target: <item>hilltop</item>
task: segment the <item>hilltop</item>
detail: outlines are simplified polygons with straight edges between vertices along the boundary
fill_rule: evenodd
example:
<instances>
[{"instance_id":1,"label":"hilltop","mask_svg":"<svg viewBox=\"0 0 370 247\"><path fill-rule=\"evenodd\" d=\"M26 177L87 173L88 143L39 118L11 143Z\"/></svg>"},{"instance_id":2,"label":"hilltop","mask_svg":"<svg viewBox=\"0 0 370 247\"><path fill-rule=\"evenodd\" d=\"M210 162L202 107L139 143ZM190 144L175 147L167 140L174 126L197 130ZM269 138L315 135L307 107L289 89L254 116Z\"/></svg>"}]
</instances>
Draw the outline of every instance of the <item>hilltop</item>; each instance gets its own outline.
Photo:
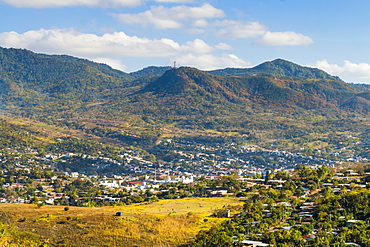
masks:
<instances>
[{"instance_id":1,"label":"hilltop","mask_svg":"<svg viewBox=\"0 0 370 247\"><path fill-rule=\"evenodd\" d=\"M221 76L239 76L262 75L271 74L281 76L295 77L300 78L323 79L340 80L340 78L336 76L333 76L321 70L316 68L312 68L298 65L292 62L281 59L274 59L276 60L266 62L251 68L230 68L208 71L208 73Z\"/></svg>"},{"instance_id":2,"label":"hilltop","mask_svg":"<svg viewBox=\"0 0 370 247\"><path fill-rule=\"evenodd\" d=\"M265 75L272 75L292 77L301 78L322 79L341 80L338 76L334 76L327 73L322 70L315 68L301 66L292 62L280 58L272 61L265 62L261 64L251 68L228 68L205 71L203 71L213 75L226 77L235 76L242 76ZM132 72L128 75L138 78L144 76L154 76L163 75L164 73L172 68L168 66L161 67L155 66L151 66L140 70L136 72Z\"/></svg>"},{"instance_id":3,"label":"hilltop","mask_svg":"<svg viewBox=\"0 0 370 247\"><path fill-rule=\"evenodd\" d=\"M332 108L366 113L369 105L369 93L342 81L338 77L330 75L318 69L301 66L281 59L263 63L255 67L242 69L229 68L211 71L203 71L193 68L148 67L136 72L128 74L111 68L107 65L65 55L52 55L38 54L31 51L19 49L8 49L0 48L0 55L0 83L2 87L3 107L10 113L20 113L30 115L38 114L42 115L46 111L55 111L55 105L60 105L57 110L63 112L72 110L88 112L86 108L99 108L99 112L112 110L112 104L125 105L127 112L135 114L143 110L128 102L128 100L135 102L142 100L153 102L153 107L167 107L170 100L173 108L182 108L181 103L188 107L196 105L205 108L214 105L220 108L228 107L232 113L235 109L248 107L252 104L258 108L280 109L317 109ZM151 115L159 115L155 111Z\"/></svg>"},{"instance_id":4,"label":"hilltop","mask_svg":"<svg viewBox=\"0 0 370 247\"><path fill-rule=\"evenodd\" d=\"M79 139L89 137L115 145L136 145L150 147L166 136L201 135L232 135L240 136L247 134L253 142L264 143L275 139L284 140L297 136L301 138L310 132L325 132L324 129L345 128L355 131L365 128L366 122L359 120L368 117L370 106L370 96L368 88L346 83L336 77L317 69L302 66L280 59L265 63L249 69L234 69L230 68L213 71L202 71L195 68L183 67L175 69L168 67L149 67L129 74L111 68L107 65L69 56L37 54L29 50L0 48L0 59L1 109L4 115L20 118L32 118L38 121L77 131ZM350 116L356 116L358 121L349 125L338 124L348 120Z\"/></svg>"},{"instance_id":5,"label":"hilltop","mask_svg":"<svg viewBox=\"0 0 370 247\"><path fill-rule=\"evenodd\" d=\"M150 66L134 72L129 73L129 75L135 78L138 78L146 76L160 76L164 74L167 71L173 68L169 66L157 67L159 66Z\"/></svg>"},{"instance_id":6,"label":"hilltop","mask_svg":"<svg viewBox=\"0 0 370 247\"><path fill-rule=\"evenodd\" d=\"M368 92L361 93L356 89L348 84L339 80L329 79L309 79L284 76L259 75L236 77L227 77L217 76L192 68L180 68L166 71L164 75L146 85L142 90L135 94L136 101L151 101L152 106L157 104L160 108L164 103L168 109L173 108L177 110L181 107L185 109L190 108L194 110L198 109L204 112L209 112L209 107L216 104L219 112L231 106L233 112L241 107L245 107L258 106L272 110L289 110L331 109L358 110L367 111L363 105L367 105L369 99ZM213 115L217 115L216 111Z\"/></svg>"}]
</instances>

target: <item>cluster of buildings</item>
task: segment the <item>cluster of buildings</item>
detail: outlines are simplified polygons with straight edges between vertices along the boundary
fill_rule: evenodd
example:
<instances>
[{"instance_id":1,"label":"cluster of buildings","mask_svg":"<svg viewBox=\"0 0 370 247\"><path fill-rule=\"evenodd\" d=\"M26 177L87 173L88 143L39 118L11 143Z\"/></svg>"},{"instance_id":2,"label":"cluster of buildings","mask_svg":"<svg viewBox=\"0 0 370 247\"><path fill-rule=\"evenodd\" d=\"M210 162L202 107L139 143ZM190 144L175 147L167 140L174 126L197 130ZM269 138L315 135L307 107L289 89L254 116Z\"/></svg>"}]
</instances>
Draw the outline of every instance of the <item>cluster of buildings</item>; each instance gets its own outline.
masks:
<instances>
[{"instance_id":1,"label":"cluster of buildings","mask_svg":"<svg viewBox=\"0 0 370 247\"><path fill-rule=\"evenodd\" d=\"M29 149L27 153L34 155L24 160L24 154L13 152L0 153L0 163L5 167L10 164L16 169L30 170L30 167L42 169L49 169L58 174L62 174L62 177L55 177L44 181L39 179L32 184L38 188L34 194L45 196L47 204L54 198L64 197L53 191L53 182L57 179L61 180L64 186L76 179L89 180L94 181L95 186L110 189L120 189L128 191L141 191L149 189L161 184L172 183L194 184L197 177L203 177L207 179L217 179L225 175L236 174L242 177L252 176L263 177L266 172L288 171L288 173L300 166L308 166L314 168L322 166L334 167L338 162L331 160L276 150L270 150L255 146L240 146L233 144L217 144L209 145L190 142L175 142L168 140L162 145L162 149L166 150L169 155L162 157L166 161L158 162L148 159L135 150L126 150L115 158L104 156L100 157L69 152L61 154L48 154L43 157L38 157L36 151ZM21 180L10 182L5 179L1 186L3 190L25 190L26 186ZM30 198L20 198L12 196L0 197L0 202L10 202L27 203ZM262 183L265 179L261 179L258 183ZM83 168L78 164L84 163ZM280 187L282 182L277 181ZM332 188L337 191L341 188Z\"/></svg>"}]
</instances>

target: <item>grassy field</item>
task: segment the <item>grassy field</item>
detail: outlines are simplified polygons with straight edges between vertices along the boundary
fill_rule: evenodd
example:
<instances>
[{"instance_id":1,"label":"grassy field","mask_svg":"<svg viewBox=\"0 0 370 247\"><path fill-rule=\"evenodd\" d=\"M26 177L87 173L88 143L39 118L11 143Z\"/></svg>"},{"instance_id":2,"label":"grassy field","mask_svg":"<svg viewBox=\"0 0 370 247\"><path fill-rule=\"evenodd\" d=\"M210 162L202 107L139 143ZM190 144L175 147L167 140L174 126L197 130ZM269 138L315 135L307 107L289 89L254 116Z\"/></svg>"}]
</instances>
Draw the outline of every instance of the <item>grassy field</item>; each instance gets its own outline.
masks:
<instances>
[{"instance_id":1,"label":"grassy field","mask_svg":"<svg viewBox=\"0 0 370 247\"><path fill-rule=\"evenodd\" d=\"M164 200L148 204L139 204L124 206L87 208L77 207L70 207L66 212L64 206L43 206L39 208L35 205L19 204L0 204L0 220L11 226L16 226L24 232L39 236L53 246L181 246L188 243L194 238L198 231L208 229L213 225L220 223L223 219L210 217L215 210L230 206L241 206L242 204L237 198L191 198L171 200ZM122 212L122 216L115 216L116 212ZM28 243L21 246L34 246Z\"/></svg>"}]
</instances>

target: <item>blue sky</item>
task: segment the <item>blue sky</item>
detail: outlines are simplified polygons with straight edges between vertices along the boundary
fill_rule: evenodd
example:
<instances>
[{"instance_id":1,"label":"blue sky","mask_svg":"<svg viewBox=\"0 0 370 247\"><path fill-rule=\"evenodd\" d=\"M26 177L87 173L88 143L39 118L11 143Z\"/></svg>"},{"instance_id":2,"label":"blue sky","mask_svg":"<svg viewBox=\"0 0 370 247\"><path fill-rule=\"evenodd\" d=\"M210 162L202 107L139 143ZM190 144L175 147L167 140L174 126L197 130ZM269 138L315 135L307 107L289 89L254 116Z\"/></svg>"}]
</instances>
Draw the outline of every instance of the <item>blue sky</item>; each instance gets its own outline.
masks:
<instances>
[{"instance_id":1,"label":"blue sky","mask_svg":"<svg viewBox=\"0 0 370 247\"><path fill-rule=\"evenodd\" d=\"M175 61L181 66L189 66L207 70L229 67L251 67L266 61L282 58L301 65L320 68L349 82L370 83L370 1L361 0L138 0L0 0L0 46L4 47L25 48L39 53L56 54L66 54L108 64L115 68L128 72L135 71L151 65L160 66L170 65Z\"/></svg>"}]
</instances>

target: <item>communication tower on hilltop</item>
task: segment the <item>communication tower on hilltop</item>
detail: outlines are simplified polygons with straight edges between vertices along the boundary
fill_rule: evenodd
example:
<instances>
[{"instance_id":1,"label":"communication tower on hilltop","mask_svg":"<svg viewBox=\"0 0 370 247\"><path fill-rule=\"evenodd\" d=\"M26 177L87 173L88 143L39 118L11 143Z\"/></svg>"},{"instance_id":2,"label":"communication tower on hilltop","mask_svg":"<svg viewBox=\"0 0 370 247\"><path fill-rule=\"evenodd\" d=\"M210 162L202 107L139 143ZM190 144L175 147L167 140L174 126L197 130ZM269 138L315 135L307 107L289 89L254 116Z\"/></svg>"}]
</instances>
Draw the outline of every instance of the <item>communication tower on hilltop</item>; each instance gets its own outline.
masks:
<instances>
[{"instance_id":1,"label":"communication tower on hilltop","mask_svg":"<svg viewBox=\"0 0 370 247\"><path fill-rule=\"evenodd\" d=\"M176 65L176 61L174 61L173 64L173 69L177 69Z\"/></svg>"}]
</instances>

